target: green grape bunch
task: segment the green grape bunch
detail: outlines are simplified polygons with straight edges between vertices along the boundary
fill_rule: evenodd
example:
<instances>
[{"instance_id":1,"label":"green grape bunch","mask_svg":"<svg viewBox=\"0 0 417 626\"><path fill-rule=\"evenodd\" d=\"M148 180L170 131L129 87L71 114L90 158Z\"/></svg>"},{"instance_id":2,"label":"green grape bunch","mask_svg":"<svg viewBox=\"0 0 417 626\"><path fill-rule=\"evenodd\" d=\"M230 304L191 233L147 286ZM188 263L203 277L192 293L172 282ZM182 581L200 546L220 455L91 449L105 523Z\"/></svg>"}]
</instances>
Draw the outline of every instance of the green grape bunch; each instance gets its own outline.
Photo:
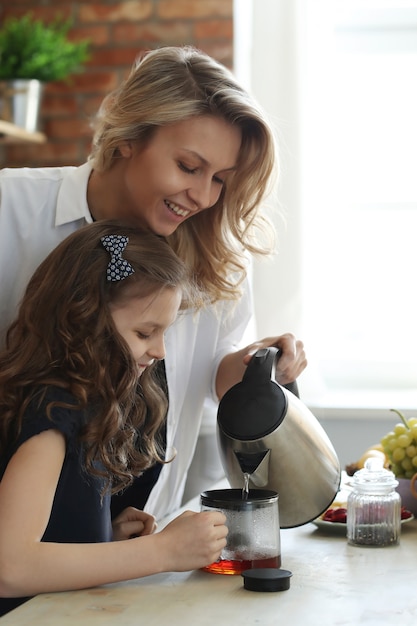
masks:
<instances>
[{"instance_id":1,"label":"green grape bunch","mask_svg":"<svg viewBox=\"0 0 417 626\"><path fill-rule=\"evenodd\" d=\"M388 432L381 440L381 444L390 463L391 470L397 478L404 478L411 479L417 471L417 417L412 417L408 419L399 411L395 409L390 410L394 412L401 418L401 422L397 423L394 427L392 431Z\"/></svg>"}]
</instances>

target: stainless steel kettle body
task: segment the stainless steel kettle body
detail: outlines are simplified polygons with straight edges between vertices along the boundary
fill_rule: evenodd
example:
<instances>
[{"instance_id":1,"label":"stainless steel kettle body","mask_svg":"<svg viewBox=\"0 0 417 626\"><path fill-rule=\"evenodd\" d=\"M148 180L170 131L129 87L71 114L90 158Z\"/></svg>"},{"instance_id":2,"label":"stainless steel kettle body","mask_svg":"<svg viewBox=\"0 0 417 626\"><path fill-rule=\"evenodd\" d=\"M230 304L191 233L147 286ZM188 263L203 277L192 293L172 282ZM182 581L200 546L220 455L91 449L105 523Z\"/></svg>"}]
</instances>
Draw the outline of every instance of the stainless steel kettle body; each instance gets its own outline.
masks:
<instances>
[{"instance_id":1,"label":"stainless steel kettle body","mask_svg":"<svg viewBox=\"0 0 417 626\"><path fill-rule=\"evenodd\" d=\"M289 528L304 524L314 519L326 510L333 500L340 486L341 469L337 455L326 433L315 417L296 395L275 381L276 360L279 354L277 348L265 348L257 351L251 360L240 383L231 388L220 401L217 416L217 433L221 460L231 488L244 488L246 474L249 488L259 488L277 491L279 495L280 528Z\"/></svg>"}]
</instances>

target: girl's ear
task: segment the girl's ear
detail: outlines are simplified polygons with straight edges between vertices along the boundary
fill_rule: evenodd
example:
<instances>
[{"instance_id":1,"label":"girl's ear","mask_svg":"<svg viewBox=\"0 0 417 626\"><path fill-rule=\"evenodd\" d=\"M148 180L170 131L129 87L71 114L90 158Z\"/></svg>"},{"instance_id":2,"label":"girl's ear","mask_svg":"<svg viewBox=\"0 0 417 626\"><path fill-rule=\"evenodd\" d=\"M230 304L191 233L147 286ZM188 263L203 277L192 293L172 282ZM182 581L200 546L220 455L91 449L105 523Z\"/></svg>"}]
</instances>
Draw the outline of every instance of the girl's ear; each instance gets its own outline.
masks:
<instances>
[{"instance_id":1,"label":"girl's ear","mask_svg":"<svg viewBox=\"0 0 417 626\"><path fill-rule=\"evenodd\" d=\"M126 158L130 158L131 157L133 152L131 143L127 141L125 141L120 144L118 148L120 153L122 157Z\"/></svg>"}]
</instances>

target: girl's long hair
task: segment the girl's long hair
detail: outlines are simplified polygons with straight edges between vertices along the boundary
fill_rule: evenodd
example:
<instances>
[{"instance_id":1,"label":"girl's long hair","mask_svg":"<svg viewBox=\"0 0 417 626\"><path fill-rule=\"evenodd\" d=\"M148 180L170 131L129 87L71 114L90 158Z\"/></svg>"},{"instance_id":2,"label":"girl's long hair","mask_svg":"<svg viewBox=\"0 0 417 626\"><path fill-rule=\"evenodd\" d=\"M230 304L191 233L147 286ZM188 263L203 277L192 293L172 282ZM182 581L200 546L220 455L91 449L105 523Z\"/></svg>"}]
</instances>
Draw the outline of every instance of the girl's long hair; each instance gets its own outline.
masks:
<instances>
[{"instance_id":1,"label":"girl's long hair","mask_svg":"<svg viewBox=\"0 0 417 626\"><path fill-rule=\"evenodd\" d=\"M68 391L74 399L72 406L85 411L88 418L81 437L86 453L85 459L87 471L105 476L115 492L129 484L133 478L162 457L158 448L157 435L166 414L167 402L154 366L149 366L138 380L137 367L126 343L115 329L108 304L118 302L128 297L145 297L164 289L181 289L183 294L183 308L202 305L202 301L184 265L164 239L148 232L140 232L136 225L110 221L101 221L82 228L65 239L39 266L28 285L16 319L9 329L5 349L0 355L0 455L18 438L29 403L41 405L50 387L57 387ZM133 267L135 273L123 280L111 283L105 278L110 256L101 243L100 238L108 234L128 236L129 242L122 255ZM47 406L48 418L53 418L54 402ZM96 469L101 463L105 470Z\"/></svg>"},{"instance_id":2,"label":"girl's long hair","mask_svg":"<svg viewBox=\"0 0 417 626\"><path fill-rule=\"evenodd\" d=\"M106 97L95 120L95 132L90 160L96 170L107 171L120 156L119 147L122 142L137 141L145 146L157 127L179 122L200 115L219 116L240 129L242 140L236 170L228 179L219 199L213 207L199 213L183 222L168 239L173 248L194 272L213 302L223 299L237 299L240 295L240 284L246 274L247 265L245 257L246 252L263 255L270 253L274 245L274 229L261 209L262 202L271 189L275 176L277 154L273 134L264 114L258 105L238 83L227 69L205 54L191 47L165 47L151 51L138 60L126 81L117 89Z\"/></svg>"}]
</instances>

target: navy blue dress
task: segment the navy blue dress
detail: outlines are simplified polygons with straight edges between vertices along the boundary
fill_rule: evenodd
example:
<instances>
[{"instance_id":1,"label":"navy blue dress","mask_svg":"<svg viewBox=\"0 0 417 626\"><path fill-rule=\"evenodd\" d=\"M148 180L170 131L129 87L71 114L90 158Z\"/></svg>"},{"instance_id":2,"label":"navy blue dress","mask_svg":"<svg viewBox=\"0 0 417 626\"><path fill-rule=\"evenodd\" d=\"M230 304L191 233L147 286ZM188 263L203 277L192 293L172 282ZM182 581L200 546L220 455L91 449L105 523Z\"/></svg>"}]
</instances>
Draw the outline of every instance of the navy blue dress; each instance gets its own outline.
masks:
<instances>
[{"instance_id":1,"label":"navy blue dress","mask_svg":"<svg viewBox=\"0 0 417 626\"><path fill-rule=\"evenodd\" d=\"M66 454L57 487L49 522L41 541L48 542L71 543L85 543L106 542L112 540L112 532L110 506L110 494L105 494L102 499L101 493L104 486L104 479L87 473L84 469L84 461L83 450L78 441L79 432L85 422L86 416L83 411L68 408L54 407L51 413L52 420L48 419L45 406L52 400L75 404L74 396L63 390L51 386L45 399L39 408L33 401L25 415L22 431L17 442L0 458L0 481L9 461L19 446L32 437L49 429L56 429L64 435L66 442ZM27 600L29 598L0 598L0 616Z\"/></svg>"}]
</instances>

